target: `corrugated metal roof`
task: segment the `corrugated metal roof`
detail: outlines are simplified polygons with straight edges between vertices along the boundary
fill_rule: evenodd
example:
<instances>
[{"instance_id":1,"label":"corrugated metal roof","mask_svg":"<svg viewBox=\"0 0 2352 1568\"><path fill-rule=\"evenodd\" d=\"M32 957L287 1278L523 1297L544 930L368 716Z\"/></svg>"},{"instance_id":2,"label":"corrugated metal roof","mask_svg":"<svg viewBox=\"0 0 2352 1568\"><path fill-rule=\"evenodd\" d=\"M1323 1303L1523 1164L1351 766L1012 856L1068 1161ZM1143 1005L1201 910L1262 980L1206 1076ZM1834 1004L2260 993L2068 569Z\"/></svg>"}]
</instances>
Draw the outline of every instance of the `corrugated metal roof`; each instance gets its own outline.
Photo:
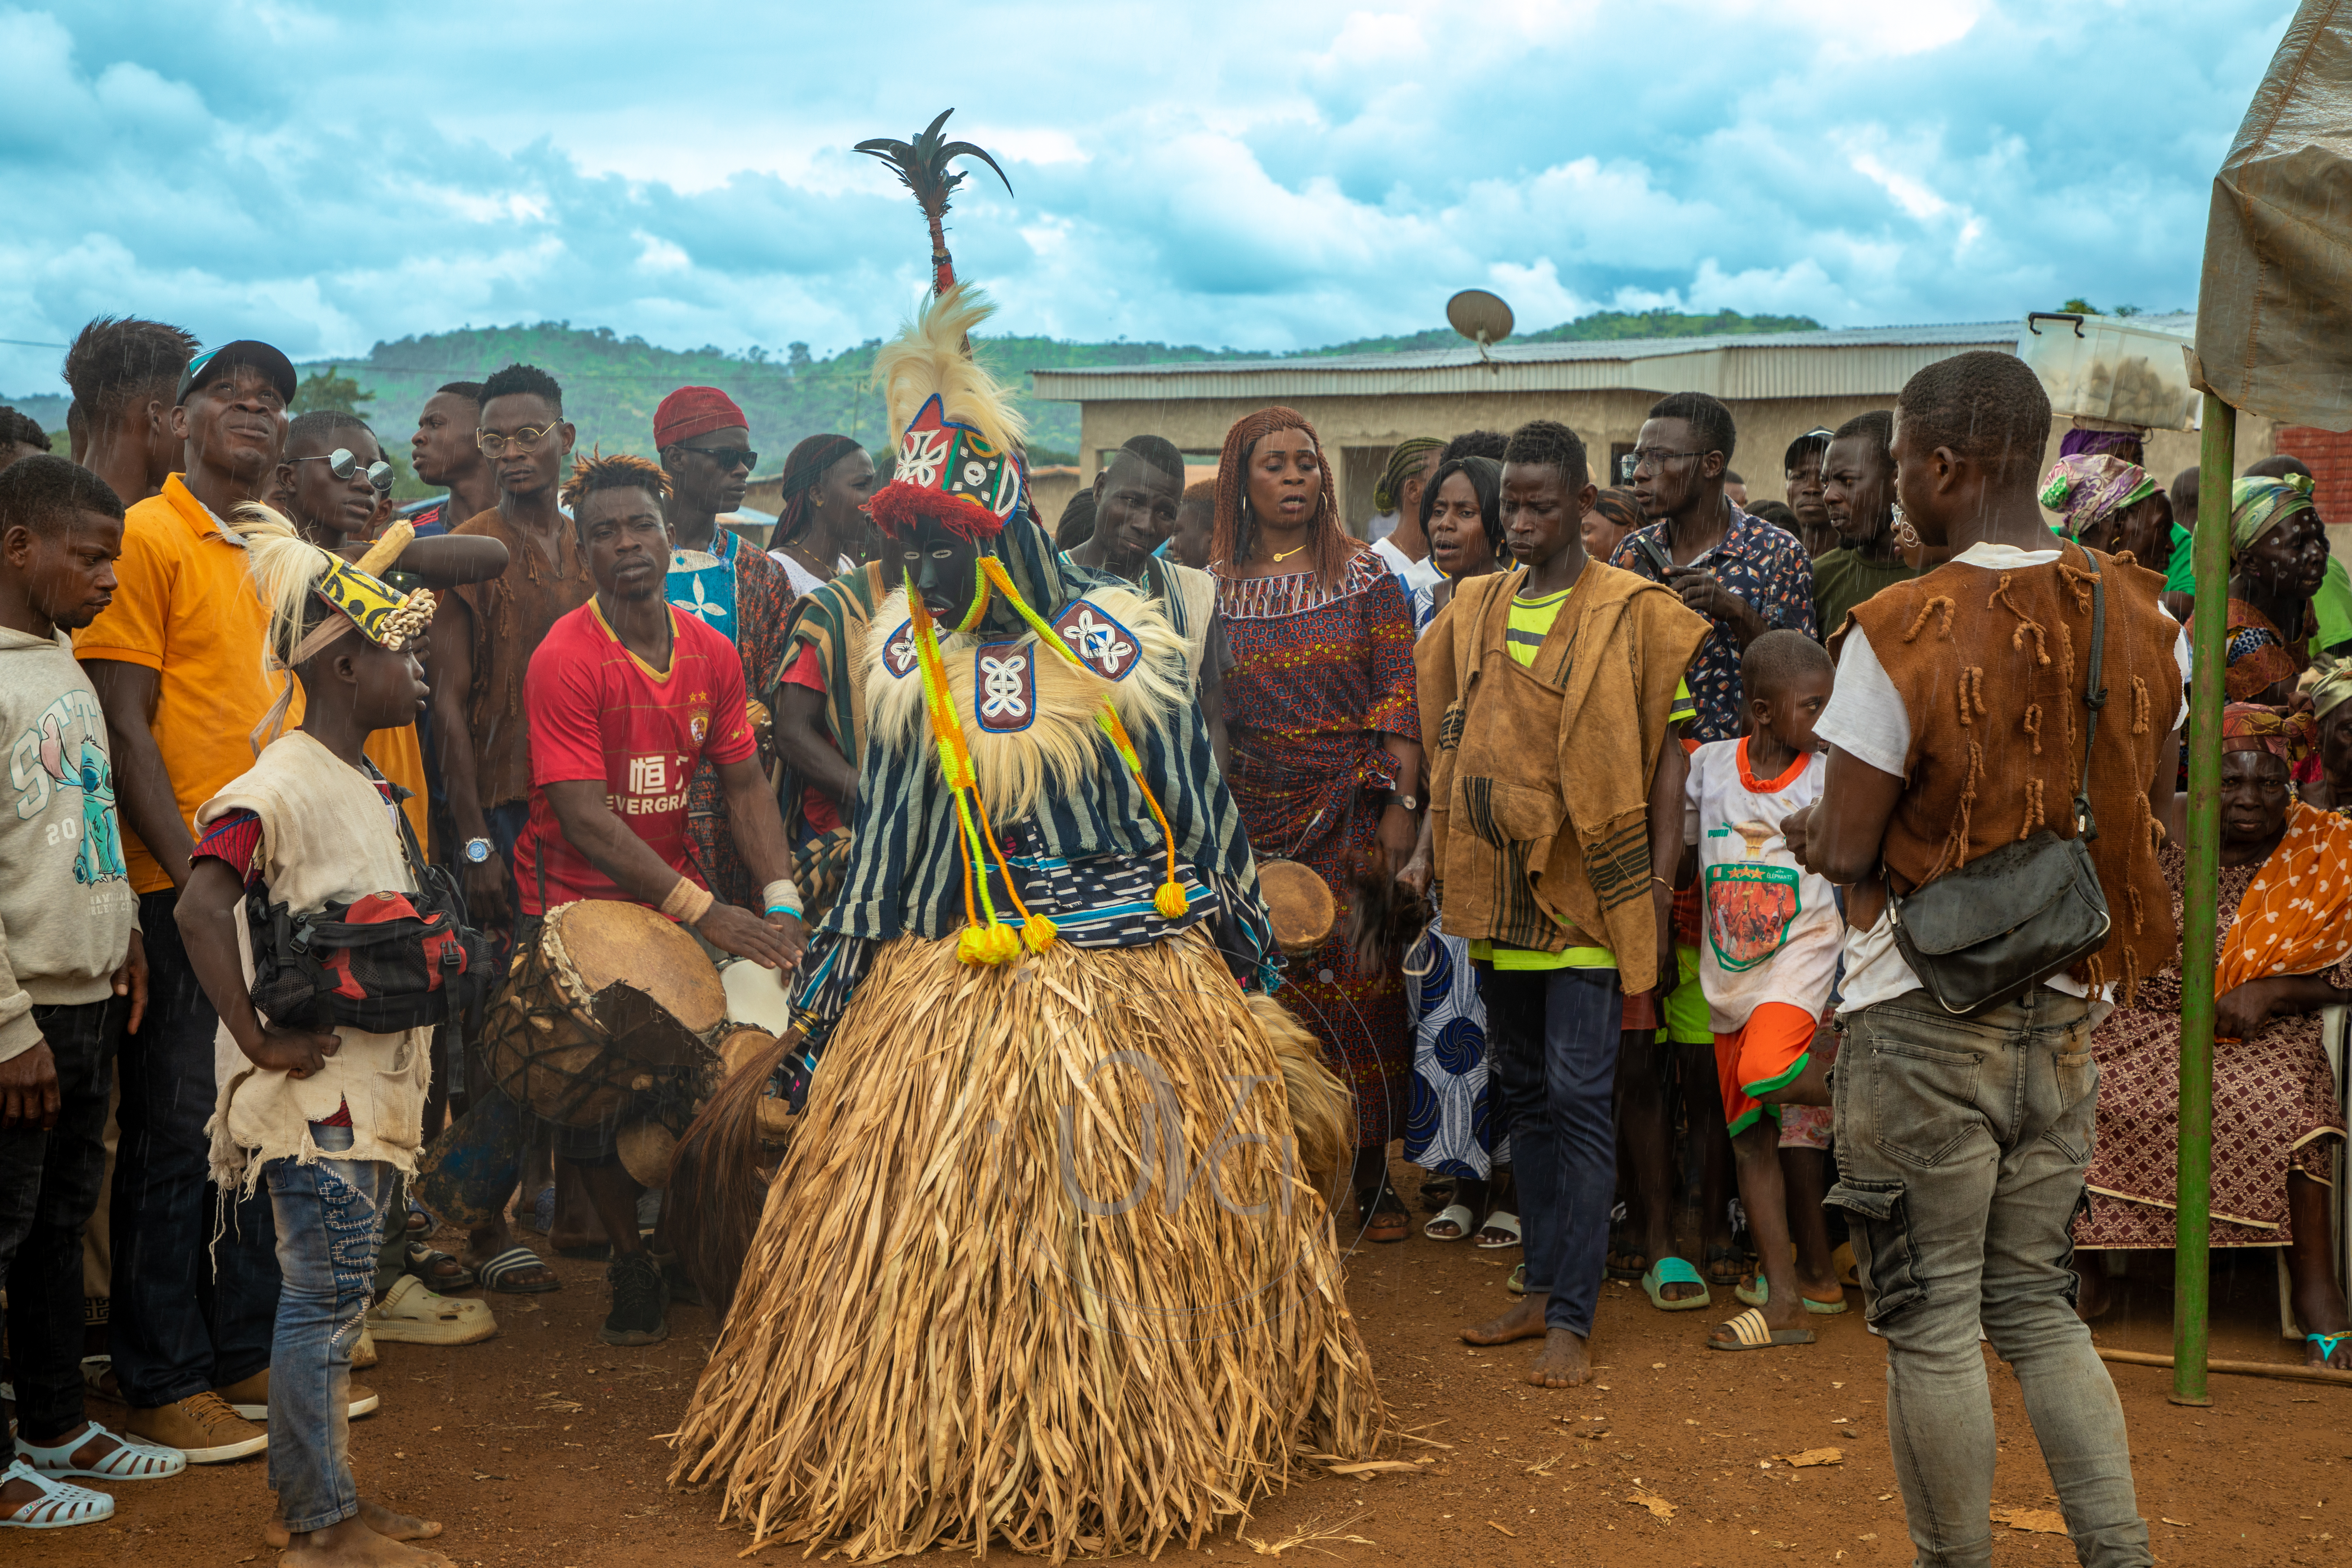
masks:
<instances>
[{"instance_id":1,"label":"corrugated metal roof","mask_svg":"<svg viewBox=\"0 0 2352 1568\"><path fill-rule=\"evenodd\" d=\"M2013 350L2021 330L2014 321L1705 337L1501 344L1483 361L1476 347L1390 353L1034 370L1034 396L1050 401L1086 402L1211 398L1264 399L1472 393L1696 390L1732 399L1895 395L1920 367L1972 347ZM2172 331L2183 317L2147 317L2136 323Z\"/></svg>"}]
</instances>

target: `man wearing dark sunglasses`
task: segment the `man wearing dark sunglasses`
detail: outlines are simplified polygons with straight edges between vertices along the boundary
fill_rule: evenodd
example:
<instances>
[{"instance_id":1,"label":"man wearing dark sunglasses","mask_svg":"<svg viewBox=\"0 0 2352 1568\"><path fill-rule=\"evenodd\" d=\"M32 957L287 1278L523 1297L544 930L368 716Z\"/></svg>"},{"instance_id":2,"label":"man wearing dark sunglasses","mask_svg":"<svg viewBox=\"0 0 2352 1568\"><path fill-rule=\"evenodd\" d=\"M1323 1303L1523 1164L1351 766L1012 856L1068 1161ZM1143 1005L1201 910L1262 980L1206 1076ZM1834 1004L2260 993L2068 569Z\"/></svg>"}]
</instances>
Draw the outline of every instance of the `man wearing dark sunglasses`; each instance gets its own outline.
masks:
<instances>
[{"instance_id":1,"label":"man wearing dark sunglasses","mask_svg":"<svg viewBox=\"0 0 2352 1568\"><path fill-rule=\"evenodd\" d=\"M690 386L675 389L657 405L654 438L673 489L664 506L672 552L665 592L675 607L730 638L740 656L746 692L754 703L772 715L786 644L785 634L794 599L786 573L763 551L720 526L719 518L740 508L760 455L751 446L747 417L730 396L717 388ZM761 886L735 847L716 773L707 761L698 770L689 791L688 826L698 862L719 896L749 906ZM756 723L765 768L772 755L767 725Z\"/></svg>"}]
</instances>

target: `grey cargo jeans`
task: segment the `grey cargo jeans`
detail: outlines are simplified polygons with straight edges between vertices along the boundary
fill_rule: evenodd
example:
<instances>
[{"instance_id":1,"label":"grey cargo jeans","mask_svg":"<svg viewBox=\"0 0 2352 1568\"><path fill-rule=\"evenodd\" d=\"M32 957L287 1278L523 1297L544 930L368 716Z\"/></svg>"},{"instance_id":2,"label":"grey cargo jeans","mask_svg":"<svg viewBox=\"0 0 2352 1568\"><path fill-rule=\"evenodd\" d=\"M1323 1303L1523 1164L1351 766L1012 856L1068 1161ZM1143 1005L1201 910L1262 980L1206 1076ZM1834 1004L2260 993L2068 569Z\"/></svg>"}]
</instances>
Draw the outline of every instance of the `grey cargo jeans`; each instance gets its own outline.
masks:
<instances>
[{"instance_id":1,"label":"grey cargo jeans","mask_svg":"<svg viewBox=\"0 0 2352 1568\"><path fill-rule=\"evenodd\" d=\"M1848 1211L1869 1317L1888 1343L1888 1437L1920 1568L1976 1568L1990 1562L1996 1436L1978 1327L2015 1373L2080 1560L2088 1568L2139 1568L2152 1563L2146 1523L2137 1513L2123 1414L2111 1381L2074 1308L2071 1222L2082 1203L2093 1141L2098 1070L2089 1050L2088 1003L2042 987L1978 1019L1954 1018L1918 990L1843 1016L1847 1037L1832 1077L1838 1179L1827 1201Z\"/></svg>"}]
</instances>

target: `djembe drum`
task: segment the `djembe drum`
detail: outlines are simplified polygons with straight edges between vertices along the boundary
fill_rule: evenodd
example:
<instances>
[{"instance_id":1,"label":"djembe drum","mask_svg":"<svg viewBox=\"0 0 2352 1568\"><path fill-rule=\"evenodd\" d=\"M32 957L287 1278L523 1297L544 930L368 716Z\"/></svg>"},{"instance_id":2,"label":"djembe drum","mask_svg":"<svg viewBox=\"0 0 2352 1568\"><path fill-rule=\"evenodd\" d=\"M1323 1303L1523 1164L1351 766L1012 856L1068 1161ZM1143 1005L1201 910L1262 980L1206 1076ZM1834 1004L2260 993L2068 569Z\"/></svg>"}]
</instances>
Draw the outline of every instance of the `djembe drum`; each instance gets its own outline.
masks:
<instances>
[{"instance_id":1,"label":"djembe drum","mask_svg":"<svg viewBox=\"0 0 2352 1568\"><path fill-rule=\"evenodd\" d=\"M484 1043L486 1061L499 1089L547 1120L569 1126L593 1127L613 1122L638 1095L682 1117L710 1086L719 1064L712 1044L726 1016L725 996L716 971L689 933L649 907L619 900L580 900L549 911L537 945L515 957L506 987L492 1006Z\"/></svg>"},{"instance_id":2,"label":"djembe drum","mask_svg":"<svg viewBox=\"0 0 2352 1568\"><path fill-rule=\"evenodd\" d=\"M1328 940L1336 922L1336 899L1327 879L1307 866L1295 860L1261 860L1257 868L1261 894L1267 910L1273 936L1285 954L1296 955L1314 951Z\"/></svg>"}]
</instances>

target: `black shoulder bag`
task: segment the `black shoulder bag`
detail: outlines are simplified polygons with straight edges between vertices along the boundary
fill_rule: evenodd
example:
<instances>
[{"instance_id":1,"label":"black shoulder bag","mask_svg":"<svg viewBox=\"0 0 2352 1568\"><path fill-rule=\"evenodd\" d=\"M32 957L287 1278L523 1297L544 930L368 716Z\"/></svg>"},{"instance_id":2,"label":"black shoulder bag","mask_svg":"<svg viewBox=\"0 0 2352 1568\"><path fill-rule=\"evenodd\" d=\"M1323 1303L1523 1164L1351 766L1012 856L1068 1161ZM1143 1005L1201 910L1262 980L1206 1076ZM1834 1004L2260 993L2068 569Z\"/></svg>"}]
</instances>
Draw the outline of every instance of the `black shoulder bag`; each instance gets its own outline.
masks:
<instances>
[{"instance_id":1,"label":"black shoulder bag","mask_svg":"<svg viewBox=\"0 0 2352 1568\"><path fill-rule=\"evenodd\" d=\"M486 937L467 924L462 893L450 873L425 860L404 813L394 806L394 816L417 892L383 891L311 912L292 911L287 903L268 901L267 884L257 883L246 899L255 971L249 994L256 1010L278 1026L326 1030L341 1025L376 1034L434 1026L462 1016L488 990L493 963Z\"/></svg>"},{"instance_id":2,"label":"black shoulder bag","mask_svg":"<svg viewBox=\"0 0 2352 1568\"><path fill-rule=\"evenodd\" d=\"M2110 912L2086 846L2098 833L2088 794L2092 749L2105 693L2101 684L2105 623L2104 587L2096 556L2085 550L2093 588L2093 622L2084 702L2088 713L2082 772L2074 804L2077 836L2063 839L2048 827L1983 855L1899 898L1889 889L1890 920L1895 942L1920 984L1948 1013L1973 1018L2012 1000L2103 948L2111 927Z\"/></svg>"}]
</instances>

